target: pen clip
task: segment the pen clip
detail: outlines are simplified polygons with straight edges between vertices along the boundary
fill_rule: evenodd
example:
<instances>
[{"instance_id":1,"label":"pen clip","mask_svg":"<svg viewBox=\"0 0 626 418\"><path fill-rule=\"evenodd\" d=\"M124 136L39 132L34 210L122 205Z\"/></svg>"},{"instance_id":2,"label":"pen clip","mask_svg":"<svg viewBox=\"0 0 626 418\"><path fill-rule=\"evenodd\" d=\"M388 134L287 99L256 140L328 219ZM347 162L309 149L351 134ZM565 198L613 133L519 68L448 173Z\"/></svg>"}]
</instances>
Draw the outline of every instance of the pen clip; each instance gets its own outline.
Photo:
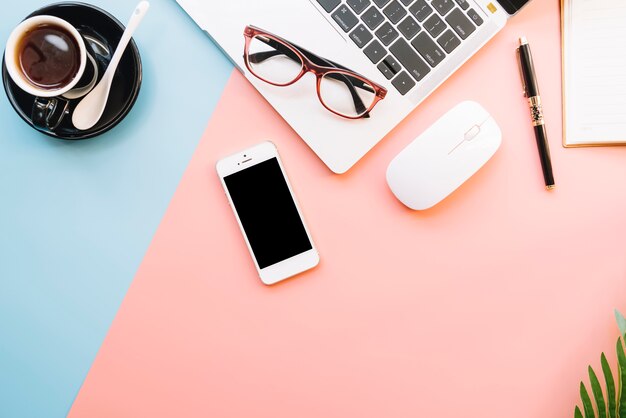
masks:
<instances>
[{"instance_id":1,"label":"pen clip","mask_svg":"<svg viewBox=\"0 0 626 418\"><path fill-rule=\"evenodd\" d=\"M528 90L525 81L524 74L522 66L521 57L521 50L520 52L521 46L516 49L517 56L517 60L519 72L523 90L523 96L527 98L528 96Z\"/></svg>"}]
</instances>

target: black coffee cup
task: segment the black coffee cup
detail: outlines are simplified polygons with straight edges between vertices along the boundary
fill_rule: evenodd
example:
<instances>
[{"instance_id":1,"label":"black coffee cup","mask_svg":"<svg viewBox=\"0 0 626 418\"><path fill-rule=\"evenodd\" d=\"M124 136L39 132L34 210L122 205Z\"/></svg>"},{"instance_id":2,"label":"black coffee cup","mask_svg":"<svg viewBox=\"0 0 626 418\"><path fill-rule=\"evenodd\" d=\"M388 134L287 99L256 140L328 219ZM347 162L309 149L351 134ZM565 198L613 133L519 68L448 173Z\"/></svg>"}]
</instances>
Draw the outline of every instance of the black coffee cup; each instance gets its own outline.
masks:
<instances>
[{"instance_id":1,"label":"black coffee cup","mask_svg":"<svg viewBox=\"0 0 626 418\"><path fill-rule=\"evenodd\" d=\"M32 112L32 120L35 127L43 131L54 131L68 114L70 100L76 99L88 93L95 85L98 75L98 70L95 60L87 52L84 40L75 27L66 21L54 16L40 15L26 19L15 28L8 39L5 54L5 64L10 77L19 88L35 97Z\"/></svg>"}]
</instances>

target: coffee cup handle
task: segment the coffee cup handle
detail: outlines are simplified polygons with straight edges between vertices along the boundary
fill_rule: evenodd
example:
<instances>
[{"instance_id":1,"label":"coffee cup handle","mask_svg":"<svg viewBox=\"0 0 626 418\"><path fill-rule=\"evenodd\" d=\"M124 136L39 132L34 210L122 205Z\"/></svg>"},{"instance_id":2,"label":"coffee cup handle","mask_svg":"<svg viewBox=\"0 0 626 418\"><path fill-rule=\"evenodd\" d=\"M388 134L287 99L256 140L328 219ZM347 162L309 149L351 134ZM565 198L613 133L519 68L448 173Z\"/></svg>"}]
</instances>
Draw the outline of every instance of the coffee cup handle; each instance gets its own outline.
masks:
<instances>
[{"instance_id":1,"label":"coffee cup handle","mask_svg":"<svg viewBox=\"0 0 626 418\"><path fill-rule=\"evenodd\" d=\"M32 121L36 128L42 131L53 131L60 125L64 118L68 113L69 101L57 97L51 98L46 98L36 97L33 105L32 114Z\"/></svg>"}]
</instances>

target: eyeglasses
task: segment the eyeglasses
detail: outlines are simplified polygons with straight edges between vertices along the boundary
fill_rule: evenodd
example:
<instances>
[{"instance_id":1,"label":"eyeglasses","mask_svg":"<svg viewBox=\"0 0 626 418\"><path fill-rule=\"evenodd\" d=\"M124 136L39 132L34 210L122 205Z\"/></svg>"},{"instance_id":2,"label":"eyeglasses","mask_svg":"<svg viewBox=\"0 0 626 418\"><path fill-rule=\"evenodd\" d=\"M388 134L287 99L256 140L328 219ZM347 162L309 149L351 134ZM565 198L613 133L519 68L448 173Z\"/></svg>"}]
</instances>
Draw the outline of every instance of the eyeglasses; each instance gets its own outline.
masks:
<instances>
[{"instance_id":1,"label":"eyeglasses","mask_svg":"<svg viewBox=\"0 0 626 418\"><path fill-rule=\"evenodd\" d=\"M369 118L369 114L377 103L386 97L387 90L378 84L347 68L312 53L275 35L254 26L246 26L244 33L245 38L244 61L247 68L254 76L267 83L281 87L288 86L296 82L308 72L312 72L316 77L317 83L317 95L322 105L331 112L339 116L350 119Z\"/></svg>"}]
</instances>

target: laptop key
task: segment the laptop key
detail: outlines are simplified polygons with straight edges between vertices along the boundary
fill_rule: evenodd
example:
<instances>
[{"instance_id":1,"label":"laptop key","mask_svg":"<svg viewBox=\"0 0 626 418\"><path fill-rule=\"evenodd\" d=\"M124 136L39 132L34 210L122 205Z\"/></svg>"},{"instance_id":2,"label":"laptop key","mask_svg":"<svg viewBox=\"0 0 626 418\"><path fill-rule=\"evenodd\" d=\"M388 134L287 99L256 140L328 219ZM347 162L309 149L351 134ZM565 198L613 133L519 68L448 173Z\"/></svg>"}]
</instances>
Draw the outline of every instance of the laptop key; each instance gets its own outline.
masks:
<instances>
[{"instance_id":1,"label":"laptop key","mask_svg":"<svg viewBox=\"0 0 626 418\"><path fill-rule=\"evenodd\" d=\"M375 33L379 40L386 46L387 46L394 40L398 37L398 33L389 22L385 22Z\"/></svg>"},{"instance_id":2,"label":"laptop key","mask_svg":"<svg viewBox=\"0 0 626 418\"><path fill-rule=\"evenodd\" d=\"M443 33L437 40L438 44L449 54L461 44L461 42L458 38L453 32L453 31L449 29Z\"/></svg>"},{"instance_id":3,"label":"laptop key","mask_svg":"<svg viewBox=\"0 0 626 418\"><path fill-rule=\"evenodd\" d=\"M373 0L375 4L379 7L382 7L386 5L390 0Z\"/></svg>"},{"instance_id":4,"label":"laptop key","mask_svg":"<svg viewBox=\"0 0 626 418\"><path fill-rule=\"evenodd\" d=\"M414 0L400 0L405 6L409 6Z\"/></svg>"},{"instance_id":5,"label":"laptop key","mask_svg":"<svg viewBox=\"0 0 626 418\"><path fill-rule=\"evenodd\" d=\"M392 23L395 24L399 22L407 13L405 9L397 0L393 0L383 11L385 15L389 18Z\"/></svg>"},{"instance_id":6,"label":"laptop key","mask_svg":"<svg viewBox=\"0 0 626 418\"><path fill-rule=\"evenodd\" d=\"M394 77L395 73L388 67L384 60L377 65L377 67L380 71L388 80Z\"/></svg>"},{"instance_id":7,"label":"laptop key","mask_svg":"<svg viewBox=\"0 0 626 418\"><path fill-rule=\"evenodd\" d=\"M363 12L370 4L370 0L347 0L346 2L353 10L356 14L359 14Z\"/></svg>"},{"instance_id":8,"label":"laptop key","mask_svg":"<svg viewBox=\"0 0 626 418\"><path fill-rule=\"evenodd\" d=\"M425 0L418 0L409 7L409 12L411 12L419 22L423 21L429 16L433 13L432 7L427 4Z\"/></svg>"},{"instance_id":9,"label":"laptop key","mask_svg":"<svg viewBox=\"0 0 626 418\"><path fill-rule=\"evenodd\" d=\"M469 16L476 25L479 26L483 24L483 20L480 16L474 9L471 9L467 12Z\"/></svg>"},{"instance_id":10,"label":"laptop key","mask_svg":"<svg viewBox=\"0 0 626 418\"><path fill-rule=\"evenodd\" d=\"M399 38L389 49L392 54L398 59L403 66L414 79L419 82L430 72L430 67L418 55L415 51L403 38Z\"/></svg>"},{"instance_id":11,"label":"laptop key","mask_svg":"<svg viewBox=\"0 0 626 418\"><path fill-rule=\"evenodd\" d=\"M468 18L464 15L462 11L458 9L454 9L445 19L448 23L461 38L461 39L465 40L469 35L475 31L475 27Z\"/></svg>"},{"instance_id":12,"label":"laptop key","mask_svg":"<svg viewBox=\"0 0 626 418\"><path fill-rule=\"evenodd\" d=\"M447 27L447 26L441 19L438 15L434 14L428 19L424 23L424 28L428 31L430 35L434 38L438 37Z\"/></svg>"},{"instance_id":13,"label":"laptop key","mask_svg":"<svg viewBox=\"0 0 626 418\"><path fill-rule=\"evenodd\" d=\"M361 16L361 20L372 30L376 29L384 20L382 13L373 6L372 6Z\"/></svg>"},{"instance_id":14,"label":"laptop key","mask_svg":"<svg viewBox=\"0 0 626 418\"><path fill-rule=\"evenodd\" d=\"M441 16L445 16L454 6L453 0L433 0L432 5L437 11Z\"/></svg>"},{"instance_id":15,"label":"laptop key","mask_svg":"<svg viewBox=\"0 0 626 418\"><path fill-rule=\"evenodd\" d=\"M398 91L401 95L405 95L409 91L416 85L415 81L409 76L407 72L402 71L399 75L392 80L392 84Z\"/></svg>"},{"instance_id":16,"label":"laptop key","mask_svg":"<svg viewBox=\"0 0 626 418\"><path fill-rule=\"evenodd\" d=\"M372 33L362 24L360 24L350 33L350 37L359 48L363 48L373 37Z\"/></svg>"},{"instance_id":17,"label":"laptop key","mask_svg":"<svg viewBox=\"0 0 626 418\"><path fill-rule=\"evenodd\" d=\"M393 72L395 74L396 74L402 70L402 66L400 64L392 55L388 55L383 61Z\"/></svg>"},{"instance_id":18,"label":"laptop key","mask_svg":"<svg viewBox=\"0 0 626 418\"><path fill-rule=\"evenodd\" d=\"M317 1L327 13L329 13L337 7L341 2L341 0L317 0Z\"/></svg>"},{"instance_id":19,"label":"laptop key","mask_svg":"<svg viewBox=\"0 0 626 418\"><path fill-rule=\"evenodd\" d=\"M374 40L363 50L365 54L370 60L371 62L375 64L382 60L386 53L384 47L376 40Z\"/></svg>"},{"instance_id":20,"label":"laptop key","mask_svg":"<svg viewBox=\"0 0 626 418\"><path fill-rule=\"evenodd\" d=\"M403 21L399 23L397 27L400 32L404 37L408 40L412 39L419 31L421 29L419 24L411 16L407 16Z\"/></svg>"},{"instance_id":21,"label":"laptop key","mask_svg":"<svg viewBox=\"0 0 626 418\"><path fill-rule=\"evenodd\" d=\"M332 16L333 18L345 33L349 31L358 23L358 19L356 15L350 11L348 7L343 5L334 12Z\"/></svg>"},{"instance_id":22,"label":"laptop key","mask_svg":"<svg viewBox=\"0 0 626 418\"><path fill-rule=\"evenodd\" d=\"M465 0L455 0L457 4L462 8L460 9L467 10L469 7L469 3Z\"/></svg>"},{"instance_id":23,"label":"laptop key","mask_svg":"<svg viewBox=\"0 0 626 418\"><path fill-rule=\"evenodd\" d=\"M435 43L426 32L422 32L410 43L430 65L431 67L435 67L445 58L445 54Z\"/></svg>"},{"instance_id":24,"label":"laptop key","mask_svg":"<svg viewBox=\"0 0 626 418\"><path fill-rule=\"evenodd\" d=\"M391 55L387 55L384 60L383 60L378 64L378 68L388 79L392 78L401 71L402 71L402 67L398 61ZM387 72L391 73L391 77L387 77Z\"/></svg>"}]
</instances>

